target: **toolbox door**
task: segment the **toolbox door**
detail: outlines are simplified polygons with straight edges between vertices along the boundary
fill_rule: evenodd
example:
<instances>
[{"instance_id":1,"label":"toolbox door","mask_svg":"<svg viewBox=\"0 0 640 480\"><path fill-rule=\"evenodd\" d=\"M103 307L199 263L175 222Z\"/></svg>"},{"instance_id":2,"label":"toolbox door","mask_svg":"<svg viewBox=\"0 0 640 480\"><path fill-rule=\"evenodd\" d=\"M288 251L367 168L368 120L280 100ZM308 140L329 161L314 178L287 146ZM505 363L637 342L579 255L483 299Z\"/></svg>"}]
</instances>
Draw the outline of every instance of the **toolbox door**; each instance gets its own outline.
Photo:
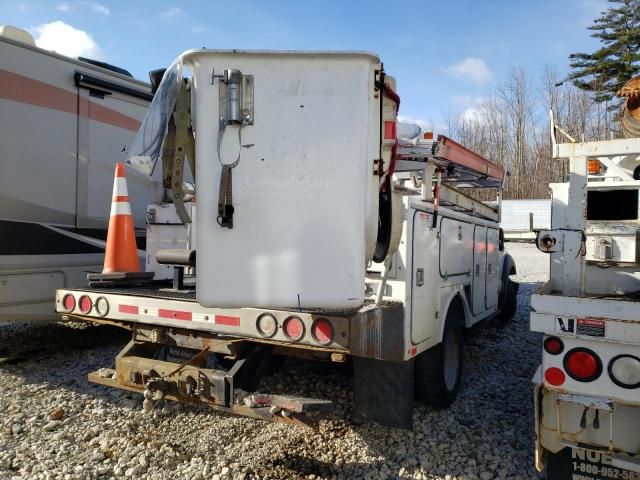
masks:
<instances>
[{"instance_id":1,"label":"toolbox door","mask_svg":"<svg viewBox=\"0 0 640 480\"><path fill-rule=\"evenodd\" d=\"M488 228L486 236L486 254L485 295L486 299L485 304L486 309L491 309L496 307L498 303L498 297L501 285L501 278L499 264L500 259L498 246L499 240L498 229Z\"/></svg>"},{"instance_id":2,"label":"toolbox door","mask_svg":"<svg viewBox=\"0 0 640 480\"><path fill-rule=\"evenodd\" d=\"M483 313L485 308L487 257L487 227L480 226L476 225L474 229L474 248L473 263L472 286L472 293L473 299L472 304L473 314L476 315Z\"/></svg>"}]
</instances>

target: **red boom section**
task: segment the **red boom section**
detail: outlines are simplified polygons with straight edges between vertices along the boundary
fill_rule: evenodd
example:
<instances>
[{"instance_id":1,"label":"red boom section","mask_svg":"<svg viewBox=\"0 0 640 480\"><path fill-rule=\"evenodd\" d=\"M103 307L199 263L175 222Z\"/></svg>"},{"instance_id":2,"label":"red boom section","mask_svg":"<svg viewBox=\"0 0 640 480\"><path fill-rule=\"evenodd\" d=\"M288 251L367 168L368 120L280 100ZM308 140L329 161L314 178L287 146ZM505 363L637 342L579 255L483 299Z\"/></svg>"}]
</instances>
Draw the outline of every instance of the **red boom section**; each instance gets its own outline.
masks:
<instances>
[{"instance_id":1,"label":"red boom section","mask_svg":"<svg viewBox=\"0 0 640 480\"><path fill-rule=\"evenodd\" d=\"M443 135L439 135L437 150L434 154L438 157L468 169L479 173L487 177L495 179L502 182L505 175L504 169L484 158L460 144Z\"/></svg>"}]
</instances>

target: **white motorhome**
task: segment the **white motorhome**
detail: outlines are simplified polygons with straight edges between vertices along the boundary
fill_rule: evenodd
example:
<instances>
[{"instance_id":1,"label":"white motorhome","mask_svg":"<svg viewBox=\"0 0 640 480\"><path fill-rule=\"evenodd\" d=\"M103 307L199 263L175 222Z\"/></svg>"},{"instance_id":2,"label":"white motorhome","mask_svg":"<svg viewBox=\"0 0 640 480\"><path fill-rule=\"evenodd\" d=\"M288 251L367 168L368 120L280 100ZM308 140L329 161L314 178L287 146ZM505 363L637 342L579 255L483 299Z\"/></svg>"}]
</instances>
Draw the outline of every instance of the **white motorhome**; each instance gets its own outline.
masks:
<instances>
[{"instance_id":1,"label":"white motorhome","mask_svg":"<svg viewBox=\"0 0 640 480\"><path fill-rule=\"evenodd\" d=\"M538 232L537 247L550 255L550 279L531 299L531 330L543 333L542 363L534 378L535 392L536 469L546 472L547 480L582 479L640 479L640 182L634 174L638 169L640 154L640 138L578 143L557 143L553 134L553 155L557 160L569 160L570 175L567 183L551 184L552 206L551 229Z\"/></svg>"},{"instance_id":2,"label":"white motorhome","mask_svg":"<svg viewBox=\"0 0 640 480\"><path fill-rule=\"evenodd\" d=\"M63 317L120 325L133 331L132 342L117 356L115 369L106 368L88 375L93 382L144 393L147 408L162 398L204 403L222 411L282 422L311 423L330 407L331 401L293 397L284 392L263 395L255 390L272 355L288 355L323 361L354 361L354 414L358 419L411 429L414 398L444 407L454 401L462 380L463 329L498 315L506 322L515 314L517 285L508 278L516 272L512 258L504 253L499 230L499 201L488 206L455 187L493 188L499 197L505 171L442 135L435 140L417 130L410 138L396 138L399 97L378 56L361 52L298 52L193 50L185 53L168 69L131 152L130 162L149 173L160 159L171 202L148 207L147 269L156 275L151 283L126 285L126 275L112 286L107 277L86 288L57 290L56 309ZM195 171L195 191L184 191L182 179L187 165Z\"/></svg>"},{"instance_id":3,"label":"white motorhome","mask_svg":"<svg viewBox=\"0 0 640 480\"><path fill-rule=\"evenodd\" d=\"M109 198L115 163L124 159L123 150L130 145L152 97L149 84L133 79L128 72L106 64L87 59L74 59L36 47L30 33L13 27L0 27L0 121L2 125L0 147L0 320L57 319L51 304L56 288L86 284L86 271L101 271L110 205ZM144 251L145 213L151 183L149 177L130 169L132 204Z\"/></svg>"}]
</instances>

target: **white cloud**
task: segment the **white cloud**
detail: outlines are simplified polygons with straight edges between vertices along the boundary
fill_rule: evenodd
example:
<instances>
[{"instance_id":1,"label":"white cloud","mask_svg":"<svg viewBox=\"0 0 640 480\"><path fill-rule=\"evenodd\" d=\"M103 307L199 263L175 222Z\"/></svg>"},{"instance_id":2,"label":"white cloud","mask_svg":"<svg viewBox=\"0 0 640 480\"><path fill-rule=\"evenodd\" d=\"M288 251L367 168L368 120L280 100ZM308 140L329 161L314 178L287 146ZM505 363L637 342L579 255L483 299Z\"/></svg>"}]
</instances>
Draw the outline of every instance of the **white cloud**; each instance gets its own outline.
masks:
<instances>
[{"instance_id":1,"label":"white cloud","mask_svg":"<svg viewBox=\"0 0 640 480\"><path fill-rule=\"evenodd\" d=\"M184 11L181 9L177 7L170 7L170 8L160 13L160 16L164 18L175 18L184 15Z\"/></svg>"},{"instance_id":2,"label":"white cloud","mask_svg":"<svg viewBox=\"0 0 640 480\"><path fill-rule=\"evenodd\" d=\"M398 115L397 119L399 123L400 122L414 124L419 126L423 132L432 131L433 129L432 123L422 118L412 117L408 116Z\"/></svg>"},{"instance_id":3,"label":"white cloud","mask_svg":"<svg viewBox=\"0 0 640 480\"><path fill-rule=\"evenodd\" d=\"M455 78L463 79L467 79L479 84L486 83L494 76L482 58L467 57L460 62L440 69L445 73Z\"/></svg>"},{"instance_id":4,"label":"white cloud","mask_svg":"<svg viewBox=\"0 0 640 480\"><path fill-rule=\"evenodd\" d=\"M41 48L54 51L58 53L72 57L84 56L96 59L103 59L104 56L102 51L91 35L84 31L75 28L61 21L54 21L31 29L34 34L37 46Z\"/></svg>"},{"instance_id":5,"label":"white cloud","mask_svg":"<svg viewBox=\"0 0 640 480\"><path fill-rule=\"evenodd\" d=\"M105 6L96 2L85 2L87 6L88 6L96 13L107 16L110 14L110 9Z\"/></svg>"},{"instance_id":6,"label":"white cloud","mask_svg":"<svg viewBox=\"0 0 640 480\"><path fill-rule=\"evenodd\" d=\"M62 12L69 12L70 10L70 8L68 4L66 3L61 3L56 6L56 10Z\"/></svg>"},{"instance_id":7,"label":"white cloud","mask_svg":"<svg viewBox=\"0 0 640 480\"><path fill-rule=\"evenodd\" d=\"M191 29L192 32L197 34L201 34L207 31L207 30L204 26L198 25L194 26Z\"/></svg>"}]
</instances>

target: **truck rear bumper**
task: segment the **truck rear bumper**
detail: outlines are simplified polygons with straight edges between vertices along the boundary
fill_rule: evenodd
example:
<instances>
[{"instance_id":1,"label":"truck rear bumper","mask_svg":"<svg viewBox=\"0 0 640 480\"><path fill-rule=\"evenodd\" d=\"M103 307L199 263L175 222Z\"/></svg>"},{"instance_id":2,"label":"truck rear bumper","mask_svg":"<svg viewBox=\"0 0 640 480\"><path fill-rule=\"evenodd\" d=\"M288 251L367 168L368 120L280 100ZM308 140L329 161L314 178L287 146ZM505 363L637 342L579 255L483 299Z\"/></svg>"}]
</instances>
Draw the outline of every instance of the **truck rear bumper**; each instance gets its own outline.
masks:
<instances>
[{"instance_id":1,"label":"truck rear bumper","mask_svg":"<svg viewBox=\"0 0 640 480\"><path fill-rule=\"evenodd\" d=\"M539 471L544 470L545 453L555 454L566 448L575 450L597 452L605 454L610 465L633 472L640 472L640 461L637 457L640 453L640 404L631 404L605 398L573 394L547 389L541 382L540 369L533 378L534 385L535 427L535 468Z\"/></svg>"}]
</instances>

